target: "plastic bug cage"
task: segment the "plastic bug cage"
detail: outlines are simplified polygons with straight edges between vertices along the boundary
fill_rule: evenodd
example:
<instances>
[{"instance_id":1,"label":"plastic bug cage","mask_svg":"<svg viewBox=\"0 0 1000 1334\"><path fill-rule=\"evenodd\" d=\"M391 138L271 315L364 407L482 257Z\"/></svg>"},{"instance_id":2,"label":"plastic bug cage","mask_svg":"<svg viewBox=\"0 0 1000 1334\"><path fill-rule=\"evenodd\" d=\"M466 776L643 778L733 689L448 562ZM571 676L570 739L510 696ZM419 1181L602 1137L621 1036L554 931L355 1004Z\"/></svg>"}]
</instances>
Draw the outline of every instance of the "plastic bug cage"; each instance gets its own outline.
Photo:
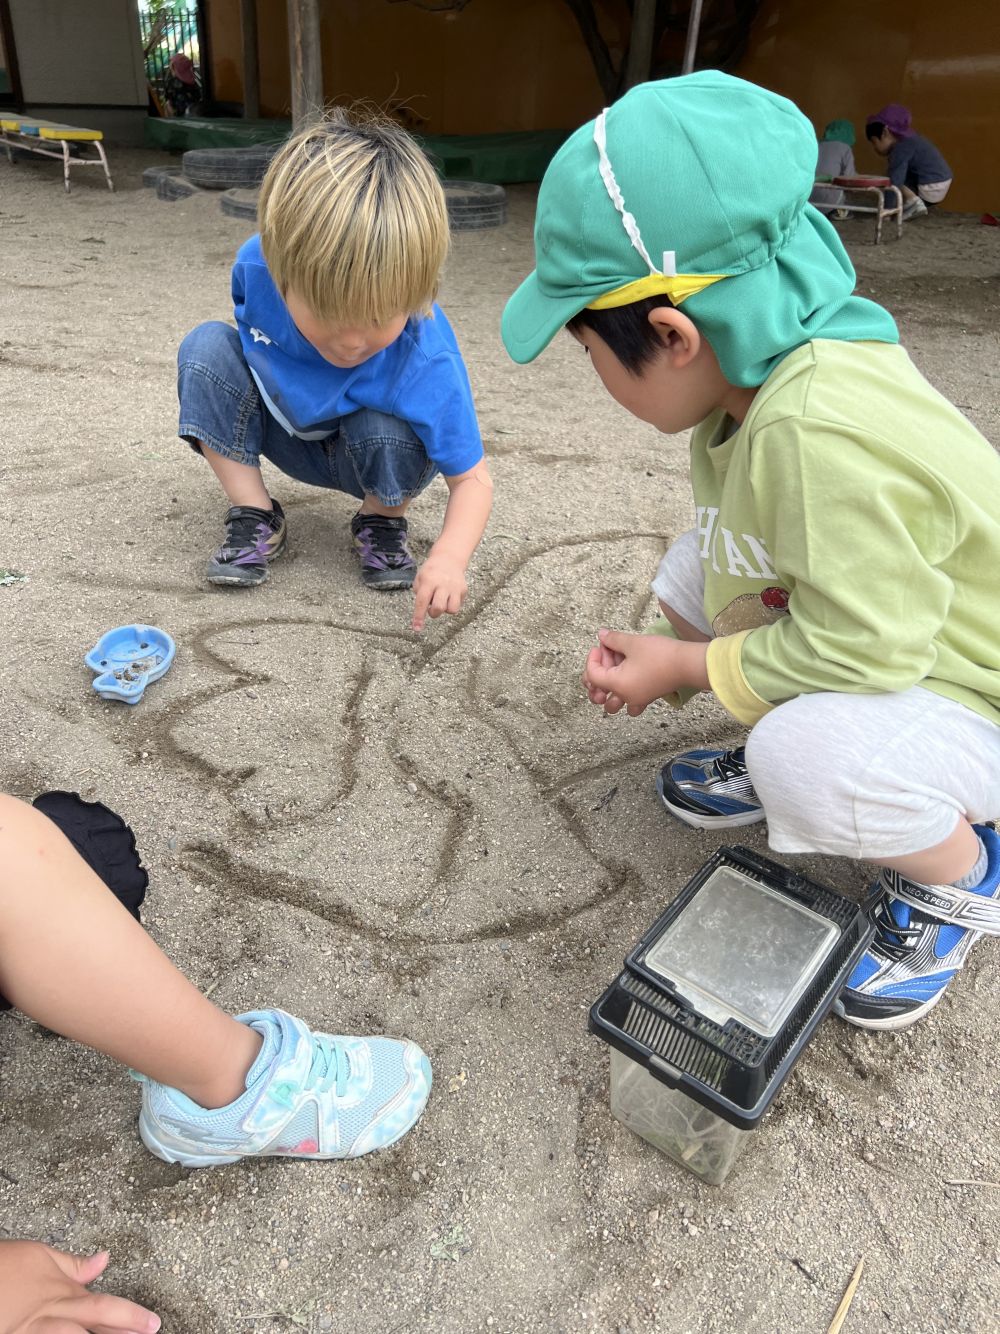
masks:
<instances>
[{"instance_id":1,"label":"plastic bug cage","mask_svg":"<svg viewBox=\"0 0 1000 1334\"><path fill-rule=\"evenodd\" d=\"M742 847L721 848L692 878L675 900L629 953L622 972L590 1010L590 1030L611 1045L611 1110L617 1119L706 1182L720 1184L839 993L874 933L860 904Z\"/></svg>"}]
</instances>

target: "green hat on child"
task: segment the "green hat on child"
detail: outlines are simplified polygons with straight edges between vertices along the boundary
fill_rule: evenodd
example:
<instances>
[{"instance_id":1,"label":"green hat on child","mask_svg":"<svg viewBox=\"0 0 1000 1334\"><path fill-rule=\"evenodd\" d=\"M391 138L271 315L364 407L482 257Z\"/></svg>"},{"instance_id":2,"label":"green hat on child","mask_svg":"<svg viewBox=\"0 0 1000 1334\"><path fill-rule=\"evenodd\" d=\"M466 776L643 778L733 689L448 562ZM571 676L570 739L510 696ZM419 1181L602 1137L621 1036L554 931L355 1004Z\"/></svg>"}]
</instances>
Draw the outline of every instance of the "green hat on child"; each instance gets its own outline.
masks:
<instances>
[{"instance_id":1,"label":"green hat on child","mask_svg":"<svg viewBox=\"0 0 1000 1334\"><path fill-rule=\"evenodd\" d=\"M856 141L856 136L853 124L850 120L838 119L828 123L824 129L823 140L841 142L853 147Z\"/></svg>"},{"instance_id":2,"label":"green hat on child","mask_svg":"<svg viewBox=\"0 0 1000 1334\"><path fill-rule=\"evenodd\" d=\"M623 305L660 293L684 308L711 345L729 382L748 387L761 384L784 356L810 339L899 341L893 318L878 305L853 295L855 271L831 224L806 202L815 180L816 138L809 121L789 100L715 70L640 85L571 136L552 160L540 187L535 229L536 268L509 300L502 319L502 338L514 361L532 361L579 310Z\"/></svg>"}]
</instances>

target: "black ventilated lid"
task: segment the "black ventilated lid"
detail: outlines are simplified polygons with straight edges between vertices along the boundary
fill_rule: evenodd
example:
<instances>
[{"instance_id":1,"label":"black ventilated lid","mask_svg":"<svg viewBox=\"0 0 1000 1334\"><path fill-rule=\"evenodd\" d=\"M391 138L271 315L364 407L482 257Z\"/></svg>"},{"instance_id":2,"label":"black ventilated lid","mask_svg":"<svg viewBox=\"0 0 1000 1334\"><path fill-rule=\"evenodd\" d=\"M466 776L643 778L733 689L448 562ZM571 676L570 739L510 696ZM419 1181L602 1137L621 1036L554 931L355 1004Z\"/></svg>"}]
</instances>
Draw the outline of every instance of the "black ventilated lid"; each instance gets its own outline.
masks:
<instances>
[{"instance_id":1,"label":"black ventilated lid","mask_svg":"<svg viewBox=\"0 0 1000 1334\"><path fill-rule=\"evenodd\" d=\"M731 1122L747 1129L759 1120L868 945L874 931L860 905L805 877L744 848L721 848L690 880L680 894L626 957L624 971L590 1011L590 1030L649 1070L659 1080L686 1093Z\"/></svg>"}]
</instances>

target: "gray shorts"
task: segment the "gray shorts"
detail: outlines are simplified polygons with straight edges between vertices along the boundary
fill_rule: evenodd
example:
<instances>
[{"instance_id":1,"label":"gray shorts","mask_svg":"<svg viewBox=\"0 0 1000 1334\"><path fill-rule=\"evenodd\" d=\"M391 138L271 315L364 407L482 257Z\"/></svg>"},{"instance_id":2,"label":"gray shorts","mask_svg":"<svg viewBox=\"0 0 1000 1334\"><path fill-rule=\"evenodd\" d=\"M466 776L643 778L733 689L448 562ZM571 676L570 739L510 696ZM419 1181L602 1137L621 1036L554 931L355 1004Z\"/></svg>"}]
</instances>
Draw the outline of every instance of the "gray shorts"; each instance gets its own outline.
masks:
<instances>
[{"instance_id":1,"label":"gray shorts","mask_svg":"<svg viewBox=\"0 0 1000 1334\"><path fill-rule=\"evenodd\" d=\"M967 707L916 685L903 692L865 695L828 692L803 694L776 707L754 726L747 741L746 758L753 784L766 812L770 846L778 852L823 854L879 860L922 851L946 840L963 817L975 823L1000 818L1000 727ZM707 635L713 633L703 611L704 573L694 530L681 536L665 554L651 587L658 598Z\"/></svg>"}]
</instances>

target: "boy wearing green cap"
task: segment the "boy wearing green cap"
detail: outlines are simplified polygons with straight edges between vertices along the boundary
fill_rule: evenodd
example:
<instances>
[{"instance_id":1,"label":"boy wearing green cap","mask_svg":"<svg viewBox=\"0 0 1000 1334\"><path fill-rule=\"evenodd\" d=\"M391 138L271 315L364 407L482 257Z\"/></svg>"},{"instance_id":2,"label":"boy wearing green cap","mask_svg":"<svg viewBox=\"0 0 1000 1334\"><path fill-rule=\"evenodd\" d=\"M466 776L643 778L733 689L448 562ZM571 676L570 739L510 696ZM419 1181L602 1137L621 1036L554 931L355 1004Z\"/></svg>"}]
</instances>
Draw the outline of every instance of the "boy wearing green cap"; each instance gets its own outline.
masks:
<instances>
[{"instance_id":1,"label":"boy wearing green cap","mask_svg":"<svg viewBox=\"0 0 1000 1334\"><path fill-rule=\"evenodd\" d=\"M1000 816L1000 634L996 609L996 571L1000 565L1000 459L981 435L914 369L886 310L853 294L855 274L831 224L808 204L817 150L808 120L786 99L716 71L641 85L570 138L551 163L540 190L535 232L536 268L506 305L502 336L513 359L527 363L566 325L613 396L633 414L670 434L692 427L691 467L696 523L669 548L653 583L664 617L647 635L600 632L583 677L591 701L609 713L641 714L652 701L711 689L737 720L752 729L745 747L688 751L665 764L658 785L667 810L697 828L726 828L767 818L772 849L867 859L882 868L869 904L877 934L837 1005L846 1019L868 1028L906 1028L934 1006L981 934L1000 934L1000 838L985 822Z\"/></svg>"}]
</instances>

